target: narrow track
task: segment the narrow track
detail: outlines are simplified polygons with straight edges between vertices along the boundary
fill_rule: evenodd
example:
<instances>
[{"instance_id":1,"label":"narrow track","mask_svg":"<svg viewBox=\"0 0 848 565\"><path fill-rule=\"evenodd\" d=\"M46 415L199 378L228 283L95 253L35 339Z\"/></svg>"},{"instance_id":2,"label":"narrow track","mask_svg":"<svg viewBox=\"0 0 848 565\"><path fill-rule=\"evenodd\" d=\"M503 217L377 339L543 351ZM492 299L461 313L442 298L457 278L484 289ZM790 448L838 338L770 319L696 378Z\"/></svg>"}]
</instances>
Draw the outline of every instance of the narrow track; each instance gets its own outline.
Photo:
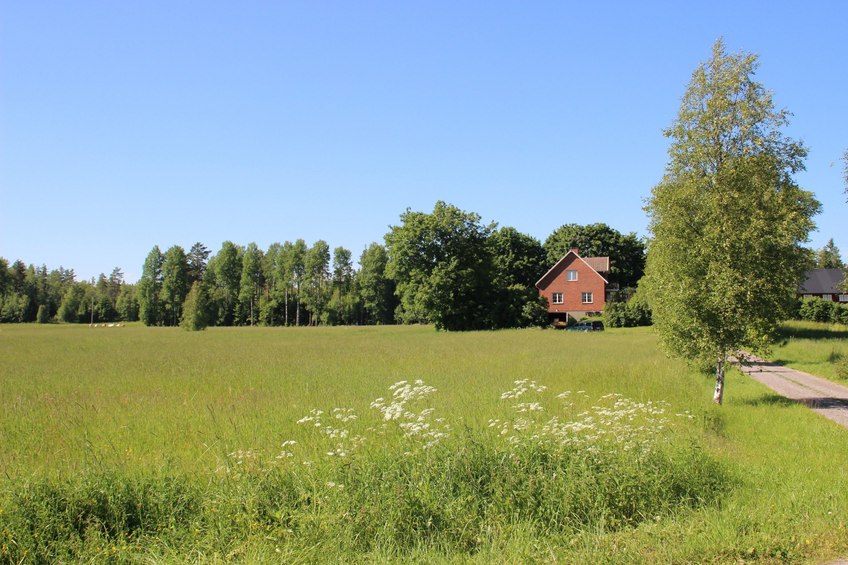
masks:
<instances>
[{"instance_id":1,"label":"narrow track","mask_svg":"<svg viewBox=\"0 0 848 565\"><path fill-rule=\"evenodd\" d=\"M814 411L848 429L848 387L827 380L813 375L775 364L749 354L745 354L745 362L737 367L744 373L767 386L782 396L794 400L807 406Z\"/></svg>"}]
</instances>

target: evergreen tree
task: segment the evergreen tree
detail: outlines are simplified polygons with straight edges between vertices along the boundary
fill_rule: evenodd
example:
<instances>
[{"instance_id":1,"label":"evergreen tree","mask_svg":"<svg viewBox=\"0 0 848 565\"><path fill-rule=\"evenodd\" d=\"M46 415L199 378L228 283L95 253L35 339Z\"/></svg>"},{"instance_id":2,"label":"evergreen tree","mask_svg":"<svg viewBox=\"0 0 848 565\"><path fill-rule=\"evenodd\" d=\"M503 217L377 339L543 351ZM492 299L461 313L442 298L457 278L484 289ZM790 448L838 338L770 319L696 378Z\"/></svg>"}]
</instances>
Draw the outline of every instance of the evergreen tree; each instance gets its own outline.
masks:
<instances>
[{"instance_id":1,"label":"evergreen tree","mask_svg":"<svg viewBox=\"0 0 848 565\"><path fill-rule=\"evenodd\" d=\"M211 252L201 243L197 241L191 248L187 256L187 276L188 284L190 285L197 281L202 281L207 269L207 263Z\"/></svg>"},{"instance_id":2,"label":"evergreen tree","mask_svg":"<svg viewBox=\"0 0 848 565\"><path fill-rule=\"evenodd\" d=\"M831 238L824 247L816 252L816 268L821 269L844 268L845 264L843 263L839 249L835 245L833 238Z\"/></svg>"}]
</instances>

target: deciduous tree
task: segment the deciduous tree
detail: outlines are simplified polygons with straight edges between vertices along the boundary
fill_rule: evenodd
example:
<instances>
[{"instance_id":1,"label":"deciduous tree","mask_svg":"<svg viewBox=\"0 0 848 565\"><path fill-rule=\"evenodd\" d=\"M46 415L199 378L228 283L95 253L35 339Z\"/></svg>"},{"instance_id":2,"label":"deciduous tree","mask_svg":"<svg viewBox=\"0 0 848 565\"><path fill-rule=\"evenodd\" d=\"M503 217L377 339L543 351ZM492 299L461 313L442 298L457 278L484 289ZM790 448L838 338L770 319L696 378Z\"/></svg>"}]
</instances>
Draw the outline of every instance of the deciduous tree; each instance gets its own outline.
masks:
<instances>
[{"instance_id":1,"label":"deciduous tree","mask_svg":"<svg viewBox=\"0 0 848 565\"><path fill-rule=\"evenodd\" d=\"M401 216L401 225L393 226L385 238L388 255L387 274L395 280L401 304L401 318L407 322L428 321L434 323L437 329L452 330L488 329L494 327L493 310L494 287L493 280L493 262L488 240L495 228L494 224L483 225L477 213L467 213L452 205L439 201L431 214L406 210Z\"/></svg>"},{"instance_id":2,"label":"deciduous tree","mask_svg":"<svg viewBox=\"0 0 848 565\"><path fill-rule=\"evenodd\" d=\"M182 317L180 323L181 326L188 331L199 331L205 329L208 325L208 297L203 283L199 281L194 281L187 295L182 310Z\"/></svg>"},{"instance_id":3,"label":"deciduous tree","mask_svg":"<svg viewBox=\"0 0 848 565\"><path fill-rule=\"evenodd\" d=\"M722 40L713 46L712 57L695 71L683 97L677 118L664 134L671 139L668 164L663 179L653 189L647 207L653 239L649 245L645 279L656 328L665 347L672 353L691 359L708 360L716 365L715 403L722 403L727 359L741 348L767 349L778 323L788 315L806 261L802 243L806 241L820 206L811 193L799 188L792 176L802 169L807 149L780 132L788 122L789 112L775 109L770 93L754 80L758 57L749 53L727 54Z\"/></svg>"},{"instance_id":4,"label":"deciduous tree","mask_svg":"<svg viewBox=\"0 0 848 565\"><path fill-rule=\"evenodd\" d=\"M240 279L239 292L240 318L246 321L252 326L255 324L256 314L260 291L263 283L262 260L262 252L254 242L250 242L244 252L242 258L242 270Z\"/></svg>"},{"instance_id":5,"label":"deciduous tree","mask_svg":"<svg viewBox=\"0 0 848 565\"><path fill-rule=\"evenodd\" d=\"M162 284L162 269L164 258L157 244L148 255L144 263L141 277L138 283L138 299L140 320L147 326L161 324L162 316L160 302L160 295Z\"/></svg>"},{"instance_id":6,"label":"deciduous tree","mask_svg":"<svg viewBox=\"0 0 848 565\"><path fill-rule=\"evenodd\" d=\"M363 252L360 258L360 270L358 274L359 290L363 306L367 315L368 323L389 324L394 321L394 311L397 305L394 293L394 281L386 276L386 269L388 257L385 247L375 242L369 245Z\"/></svg>"},{"instance_id":7,"label":"deciduous tree","mask_svg":"<svg viewBox=\"0 0 848 565\"><path fill-rule=\"evenodd\" d=\"M165 254L162 269L162 278L161 299L164 317L167 325L175 326L179 324L181 317L181 308L189 289L187 256L181 246L173 245Z\"/></svg>"}]
</instances>

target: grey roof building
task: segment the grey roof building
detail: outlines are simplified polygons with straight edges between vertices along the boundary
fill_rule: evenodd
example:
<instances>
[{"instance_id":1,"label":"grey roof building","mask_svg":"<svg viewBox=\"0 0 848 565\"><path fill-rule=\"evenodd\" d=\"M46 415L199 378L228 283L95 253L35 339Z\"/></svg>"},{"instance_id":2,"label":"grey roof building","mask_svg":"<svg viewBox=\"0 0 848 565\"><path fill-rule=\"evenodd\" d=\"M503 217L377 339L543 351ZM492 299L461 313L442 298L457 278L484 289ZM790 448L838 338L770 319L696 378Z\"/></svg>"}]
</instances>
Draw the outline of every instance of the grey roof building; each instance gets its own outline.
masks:
<instances>
[{"instance_id":1,"label":"grey roof building","mask_svg":"<svg viewBox=\"0 0 848 565\"><path fill-rule=\"evenodd\" d=\"M828 296L833 300L848 301L848 291L841 290L839 286L843 282L845 275L842 269L835 268L833 269L816 269L807 272L805 281L801 285L798 292L804 297L815 296L823 297Z\"/></svg>"}]
</instances>

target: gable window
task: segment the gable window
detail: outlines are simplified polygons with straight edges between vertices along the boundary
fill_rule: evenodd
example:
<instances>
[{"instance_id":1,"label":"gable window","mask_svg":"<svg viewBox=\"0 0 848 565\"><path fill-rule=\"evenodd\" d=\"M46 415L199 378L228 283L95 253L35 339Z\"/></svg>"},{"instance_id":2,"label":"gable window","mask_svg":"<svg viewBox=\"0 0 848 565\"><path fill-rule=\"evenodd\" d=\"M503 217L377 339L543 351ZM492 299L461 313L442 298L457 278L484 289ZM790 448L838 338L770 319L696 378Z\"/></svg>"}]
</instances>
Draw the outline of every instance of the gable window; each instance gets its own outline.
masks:
<instances>
[{"instance_id":1,"label":"gable window","mask_svg":"<svg viewBox=\"0 0 848 565\"><path fill-rule=\"evenodd\" d=\"M589 304L593 303L593 293L591 292L582 292L581 295L581 299L583 304Z\"/></svg>"},{"instance_id":2,"label":"gable window","mask_svg":"<svg viewBox=\"0 0 848 565\"><path fill-rule=\"evenodd\" d=\"M566 280L569 281L577 281L578 279L578 272L575 270L567 270L566 273Z\"/></svg>"},{"instance_id":3,"label":"gable window","mask_svg":"<svg viewBox=\"0 0 848 565\"><path fill-rule=\"evenodd\" d=\"M552 295L552 303L555 304L563 304L563 293L559 292L553 292Z\"/></svg>"}]
</instances>

